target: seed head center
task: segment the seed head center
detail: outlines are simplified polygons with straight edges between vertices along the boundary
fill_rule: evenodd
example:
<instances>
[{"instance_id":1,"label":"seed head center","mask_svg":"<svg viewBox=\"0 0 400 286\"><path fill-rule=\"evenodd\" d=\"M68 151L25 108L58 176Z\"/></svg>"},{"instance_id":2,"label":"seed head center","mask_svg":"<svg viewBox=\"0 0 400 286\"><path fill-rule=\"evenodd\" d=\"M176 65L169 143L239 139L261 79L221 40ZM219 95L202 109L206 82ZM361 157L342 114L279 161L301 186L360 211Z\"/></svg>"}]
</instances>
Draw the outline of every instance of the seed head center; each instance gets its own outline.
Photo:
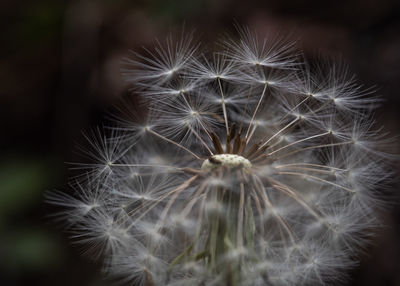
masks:
<instances>
[{"instance_id":1,"label":"seed head center","mask_svg":"<svg viewBox=\"0 0 400 286\"><path fill-rule=\"evenodd\" d=\"M212 156L204 161L201 168L203 170L213 170L219 168L223 166L230 168L242 167L244 169L249 169L253 166L252 165L249 160L239 155L233 154L218 154Z\"/></svg>"}]
</instances>

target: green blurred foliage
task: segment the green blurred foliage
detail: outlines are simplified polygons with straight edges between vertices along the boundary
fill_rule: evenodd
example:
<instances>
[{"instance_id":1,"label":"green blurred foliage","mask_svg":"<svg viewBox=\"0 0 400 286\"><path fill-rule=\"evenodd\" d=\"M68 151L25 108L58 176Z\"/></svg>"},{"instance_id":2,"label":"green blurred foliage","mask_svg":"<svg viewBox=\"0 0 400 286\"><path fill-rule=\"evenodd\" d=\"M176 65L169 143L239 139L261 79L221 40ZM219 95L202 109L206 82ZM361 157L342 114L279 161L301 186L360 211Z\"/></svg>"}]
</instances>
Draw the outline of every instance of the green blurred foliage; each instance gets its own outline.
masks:
<instances>
[{"instance_id":1,"label":"green blurred foliage","mask_svg":"<svg viewBox=\"0 0 400 286\"><path fill-rule=\"evenodd\" d=\"M204 1L172 0L158 0L154 1L151 1L150 8L149 10L153 12L152 14L161 19L172 21L174 21L178 23L194 16L200 11L204 11L205 5Z\"/></svg>"},{"instance_id":2,"label":"green blurred foliage","mask_svg":"<svg viewBox=\"0 0 400 286\"><path fill-rule=\"evenodd\" d=\"M0 165L0 217L14 213L17 213L36 202L40 201L44 189L47 185L49 180L49 173L45 164L39 161L27 160L21 159L17 161L7 162Z\"/></svg>"},{"instance_id":3,"label":"green blurred foliage","mask_svg":"<svg viewBox=\"0 0 400 286\"><path fill-rule=\"evenodd\" d=\"M0 262L0 268L10 275L17 275L22 272L33 272L48 271L48 268L56 266L65 259L65 251L54 234L50 233L42 223L45 223L46 219L40 211L37 211L38 207L43 206L43 193L46 188L57 180L60 176L51 168L52 164L51 160L32 158L9 159L0 164L0 252L5 259ZM39 215L39 221L36 220Z\"/></svg>"},{"instance_id":4,"label":"green blurred foliage","mask_svg":"<svg viewBox=\"0 0 400 286\"><path fill-rule=\"evenodd\" d=\"M12 22L8 24L10 28L4 32L7 39L6 44L5 50L12 53L21 49L26 50L35 47L45 47L49 45L49 43L57 40L61 37L63 28L63 21L66 4L65 1L57 1L43 0L22 4L25 8L14 11L14 16Z\"/></svg>"},{"instance_id":5,"label":"green blurred foliage","mask_svg":"<svg viewBox=\"0 0 400 286\"><path fill-rule=\"evenodd\" d=\"M30 43L37 43L46 44L48 41L53 39L62 30L64 7L63 1L41 1L36 3L29 9L24 10L22 16L24 20L17 27L18 35L21 42Z\"/></svg>"},{"instance_id":6,"label":"green blurred foliage","mask_svg":"<svg viewBox=\"0 0 400 286\"><path fill-rule=\"evenodd\" d=\"M40 228L36 228L22 227L21 229L15 230L7 234L3 238L3 243L8 247L2 251L6 253L7 263L3 266L9 271L16 272L27 271L31 272L42 271L49 271L49 267L55 267L61 263L65 258L65 254L59 243L55 240L51 234Z\"/></svg>"}]
</instances>

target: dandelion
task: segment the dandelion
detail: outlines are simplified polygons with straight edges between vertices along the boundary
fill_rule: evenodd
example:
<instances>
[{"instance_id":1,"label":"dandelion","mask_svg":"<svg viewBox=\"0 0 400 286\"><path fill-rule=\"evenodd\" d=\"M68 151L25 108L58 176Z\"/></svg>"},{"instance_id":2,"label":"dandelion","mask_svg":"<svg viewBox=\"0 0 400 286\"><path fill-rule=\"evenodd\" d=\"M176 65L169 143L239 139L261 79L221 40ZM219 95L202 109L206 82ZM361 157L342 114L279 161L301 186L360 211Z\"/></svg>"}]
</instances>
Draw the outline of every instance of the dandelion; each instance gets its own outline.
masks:
<instances>
[{"instance_id":1,"label":"dandelion","mask_svg":"<svg viewBox=\"0 0 400 286\"><path fill-rule=\"evenodd\" d=\"M346 269L356 264L356 253L367 241L376 222L375 210L381 201L376 189L385 184L389 175L383 163L388 157L377 148L386 142L373 127L373 121L368 115L378 101L357 85L347 69L337 65L312 67L300 61L293 44L275 38L262 41L243 28L240 40L228 40L223 43L223 51L209 55L200 53L200 47L191 44L192 36L175 43L169 37L164 48L159 42L155 50L128 62L124 74L145 103L134 116L120 118L110 137L105 137L100 130L87 137L92 148L86 152L91 161L76 167L87 170L75 179L73 195L55 192L48 195L48 201L64 208L59 216L66 221L74 239L85 246L90 256L104 259L105 271L135 285L322 285L342 279ZM130 113L126 105L123 114Z\"/></svg>"}]
</instances>

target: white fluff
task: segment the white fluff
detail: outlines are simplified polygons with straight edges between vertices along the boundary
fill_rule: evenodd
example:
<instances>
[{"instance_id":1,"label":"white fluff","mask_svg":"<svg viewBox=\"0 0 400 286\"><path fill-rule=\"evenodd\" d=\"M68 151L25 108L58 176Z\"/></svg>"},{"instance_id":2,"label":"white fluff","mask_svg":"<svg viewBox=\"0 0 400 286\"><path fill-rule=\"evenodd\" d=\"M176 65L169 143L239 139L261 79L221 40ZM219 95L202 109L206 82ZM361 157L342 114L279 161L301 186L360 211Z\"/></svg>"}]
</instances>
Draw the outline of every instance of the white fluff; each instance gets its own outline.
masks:
<instances>
[{"instance_id":1,"label":"white fluff","mask_svg":"<svg viewBox=\"0 0 400 286\"><path fill-rule=\"evenodd\" d=\"M200 47L191 45L192 34L175 43L169 37L165 47L159 42L154 50L128 61L125 75L147 103L148 109L142 116L118 117L118 124L108 139L98 131L87 137L91 148L84 150L90 161L76 166L87 171L77 177L73 194L51 193L47 200L61 208L60 217L67 222L73 238L87 246L92 257L104 259L107 272L139 285L229 285L299 285L321 285L343 279L346 269L354 264L357 250L364 245L377 221L374 212L377 203L382 200L379 190L391 177L383 162L390 157L377 147L389 142L373 126L373 122L366 114L379 101L358 86L346 68L333 65L312 67L301 62L293 44L274 38L260 40L247 30L241 29L241 39L230 39L224 42L225 51L208 56L200 53Z\"/></svg>"}]
</instances>

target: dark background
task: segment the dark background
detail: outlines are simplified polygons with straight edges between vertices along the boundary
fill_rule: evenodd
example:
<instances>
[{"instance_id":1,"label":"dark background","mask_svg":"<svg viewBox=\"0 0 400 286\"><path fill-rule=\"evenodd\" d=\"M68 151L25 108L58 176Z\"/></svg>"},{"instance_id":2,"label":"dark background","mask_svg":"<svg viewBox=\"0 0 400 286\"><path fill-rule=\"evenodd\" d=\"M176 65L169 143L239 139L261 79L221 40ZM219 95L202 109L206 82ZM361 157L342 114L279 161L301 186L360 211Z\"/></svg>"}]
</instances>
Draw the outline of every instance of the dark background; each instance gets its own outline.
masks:
<instances>
[{"instance_id":1,"label":"dark background","mask_svg":"<svg viewBox=\"0 0 400 286\"><path fill-rule=\"evenodd\" d=\"M184 23L188 30L194 28L202 42L216 41L225 31L235 33L234 24L245 25L260 33L272 32L299 39L298 46L307 56L342 57L358 76L359 82L367 87L375 86L385 101L377 111L378 122L393 135L399 135L400 114L400 1L377 0L329 1L314 0L302 1L278 0L213 0L201 1L179 0L112 0L105 1L86 0L74 1L52 0L32 1L0 1L0 285L109 285L111 281L103 280L99 265L80 257L81 249L71 244L64 234L47 217L54 210L43 202L43 191L66 188L68 173L65 162L78 161L73 145L82 137L81 132L104 122L104 116L119 99L128 94L128 86L120 77L121 59L129 55L129 49L136 50L142 46L152 46L156 37L162 39L170 32L180 32ZM350 272L349 285L400 285L400 205L394 205L382 211L383 223L387 226L379 231L373 242L361 256L360 266ZM398 175L399 163L394 163L394 173ZM395 143L392 152L399 152L399 144ZM393 184L392 192L396 193L398 188Z\"/></svg>"}]
</instances>

